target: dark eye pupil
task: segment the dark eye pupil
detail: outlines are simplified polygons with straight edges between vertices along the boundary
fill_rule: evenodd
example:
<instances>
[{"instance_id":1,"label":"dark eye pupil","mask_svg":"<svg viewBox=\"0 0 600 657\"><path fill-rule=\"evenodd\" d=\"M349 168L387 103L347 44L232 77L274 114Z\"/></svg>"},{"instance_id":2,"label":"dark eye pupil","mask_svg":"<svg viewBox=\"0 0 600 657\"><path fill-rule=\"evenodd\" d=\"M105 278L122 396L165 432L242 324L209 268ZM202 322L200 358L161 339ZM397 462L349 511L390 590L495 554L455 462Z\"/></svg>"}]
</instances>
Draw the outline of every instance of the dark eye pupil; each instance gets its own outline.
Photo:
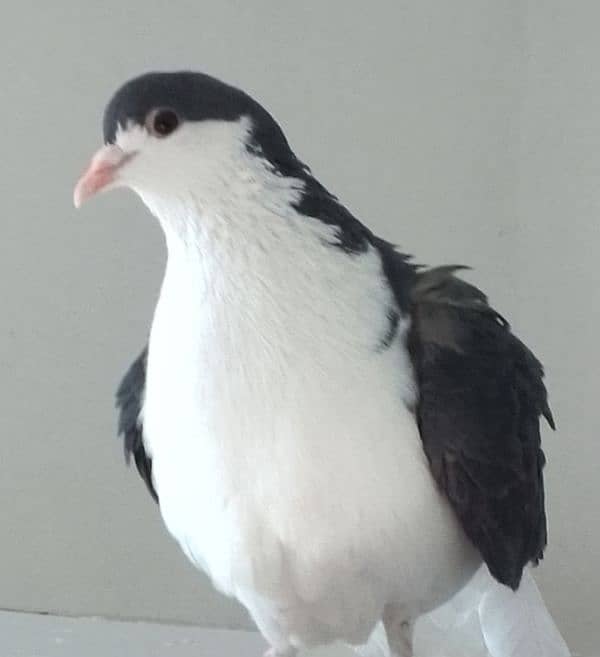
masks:
<instances>
[{"instance_id":1,"label":"dark eye pupil","mask_svg":"<svg viewBox=\"0 0 600 657\"><path fill-rule=\"evenodd\" d=\"M179 126L179 119L175 112L171 110L163 110L158 112L154 118L153 125L153 129L158 135L165 136L173 132Z\"/></svg>"}]
</instances>

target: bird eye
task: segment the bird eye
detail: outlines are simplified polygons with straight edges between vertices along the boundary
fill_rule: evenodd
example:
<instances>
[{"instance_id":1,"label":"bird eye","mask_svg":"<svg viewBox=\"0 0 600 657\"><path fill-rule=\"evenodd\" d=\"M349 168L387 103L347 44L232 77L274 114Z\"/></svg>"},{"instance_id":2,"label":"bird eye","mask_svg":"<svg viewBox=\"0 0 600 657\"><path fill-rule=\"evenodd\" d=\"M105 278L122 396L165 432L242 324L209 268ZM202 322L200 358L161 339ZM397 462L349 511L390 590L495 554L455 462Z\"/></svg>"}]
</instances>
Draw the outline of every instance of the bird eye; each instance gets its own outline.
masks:
<instances>
[{"instance_id":1,"label":"bird eye","mask_svg":"<svg viewBox=\"0 0 600 657\"><path fill-rule=\"evenodd\" d=\"M146 118L146 127L151 134L158 137L166 137L175 131L180 124L180 120L176 112L169 108L159 108L151 111Z\"/></svg>"}]
</instances>

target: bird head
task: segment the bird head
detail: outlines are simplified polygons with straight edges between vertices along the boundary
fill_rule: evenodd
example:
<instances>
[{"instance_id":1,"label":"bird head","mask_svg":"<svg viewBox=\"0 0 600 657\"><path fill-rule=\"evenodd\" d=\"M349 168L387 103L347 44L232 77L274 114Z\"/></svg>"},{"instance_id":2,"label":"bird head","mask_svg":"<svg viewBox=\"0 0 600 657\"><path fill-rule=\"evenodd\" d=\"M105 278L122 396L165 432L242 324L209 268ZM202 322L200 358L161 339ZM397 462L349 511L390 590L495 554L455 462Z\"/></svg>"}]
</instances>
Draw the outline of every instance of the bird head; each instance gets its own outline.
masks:
<instances>
[{"instance_id":1,"label":"bird head","mask_svg":"<svg viewBox=\"0 0 600 657\"><path fill-rule=\"evenodd\" d=\"M295 157L277 123L262 106L245 93L205 74L188 72L169 73L148 73L127 82L118 90L107 105L103 119L104 144L96 153L75 187L74 202L77 207L98 192L119 187L129 187L138 193L148 205L151 199L167 202L182 198L192 190L201 195L218 195L239 176L252 178L248 172L244 173L243 162L250 157L258 157L280 173L292 175L303 167Z\"/></svg>"}]
</instances>

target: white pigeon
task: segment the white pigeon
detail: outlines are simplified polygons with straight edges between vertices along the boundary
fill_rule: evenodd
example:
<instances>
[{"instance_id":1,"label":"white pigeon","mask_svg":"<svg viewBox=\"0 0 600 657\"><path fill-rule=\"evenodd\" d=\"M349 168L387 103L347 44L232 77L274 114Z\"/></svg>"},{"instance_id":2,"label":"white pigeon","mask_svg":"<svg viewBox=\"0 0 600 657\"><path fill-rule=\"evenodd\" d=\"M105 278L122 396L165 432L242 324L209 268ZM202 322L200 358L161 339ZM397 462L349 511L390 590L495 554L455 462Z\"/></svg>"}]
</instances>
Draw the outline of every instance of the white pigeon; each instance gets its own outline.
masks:
<instances>
[{"instance_id":1,"label":"white pigeon","mask_svg":"<svg viewBox=\"0 0 600 657\"><path fill-rule=\"evenodd\" d=\"M133 189L160 223L166 238L168 261L147 347L130 368L117 394L126 449L160 507L165 524L190 560L209 575L216 588L244 604L270 646L270 656L289 657L299 649L340 640L355 646L360 655L391 657L475 657L486 652L493 657L561 657L569 654L524 568L542 558L546 535L539 419L542 414L552 426L540 364L478 289L455 276L459 267L421 268L365 227L319 183L294 153L277 123L264 108L243 92L201 73L149 73L126 83L109 102L104 115L104 144L74 190L76 206L100 190L124 186Z\"/></svg>"}]
</instances>

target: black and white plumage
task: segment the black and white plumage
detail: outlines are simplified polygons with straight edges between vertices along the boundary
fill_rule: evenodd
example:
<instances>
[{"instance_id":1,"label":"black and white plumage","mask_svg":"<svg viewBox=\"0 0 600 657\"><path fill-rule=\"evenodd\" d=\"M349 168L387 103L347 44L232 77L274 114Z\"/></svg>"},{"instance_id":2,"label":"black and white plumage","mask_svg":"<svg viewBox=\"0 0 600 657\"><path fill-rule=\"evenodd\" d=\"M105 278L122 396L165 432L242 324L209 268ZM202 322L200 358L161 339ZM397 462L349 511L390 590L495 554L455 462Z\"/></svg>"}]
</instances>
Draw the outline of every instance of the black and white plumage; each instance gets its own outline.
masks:
<instances>
[{"instance_id":1,"label":"black and white plumage","mask_svg":"<svg viewBox=\"0 0 600 657\"><path fill-rule=\"evenodd\" d=\"M124 85L107 105L104 121L105 144L75 189L76 205L100 189L125 185L135 190L163 226L169 260L148 344L119 387L120 428L126 449L159 505L166 525L191 560L209 574L216 587L244 603L276 655L290 655L299 647L342 639L365 655L412 656L412 628L416 618L449 600L467 584L483 561L497 582L517 590L526 564L540 560L547 542L539 416L553 425L539 363L477 288L457 277L457 267L422 268L371 232L313 177L309 169L294 155L276 121L245 93L199 73L147 74ZM493 653L494 637L503 634L500 626L482 630L493 657L527 657L517 650Z\"/></svg>"}]
</instances>

